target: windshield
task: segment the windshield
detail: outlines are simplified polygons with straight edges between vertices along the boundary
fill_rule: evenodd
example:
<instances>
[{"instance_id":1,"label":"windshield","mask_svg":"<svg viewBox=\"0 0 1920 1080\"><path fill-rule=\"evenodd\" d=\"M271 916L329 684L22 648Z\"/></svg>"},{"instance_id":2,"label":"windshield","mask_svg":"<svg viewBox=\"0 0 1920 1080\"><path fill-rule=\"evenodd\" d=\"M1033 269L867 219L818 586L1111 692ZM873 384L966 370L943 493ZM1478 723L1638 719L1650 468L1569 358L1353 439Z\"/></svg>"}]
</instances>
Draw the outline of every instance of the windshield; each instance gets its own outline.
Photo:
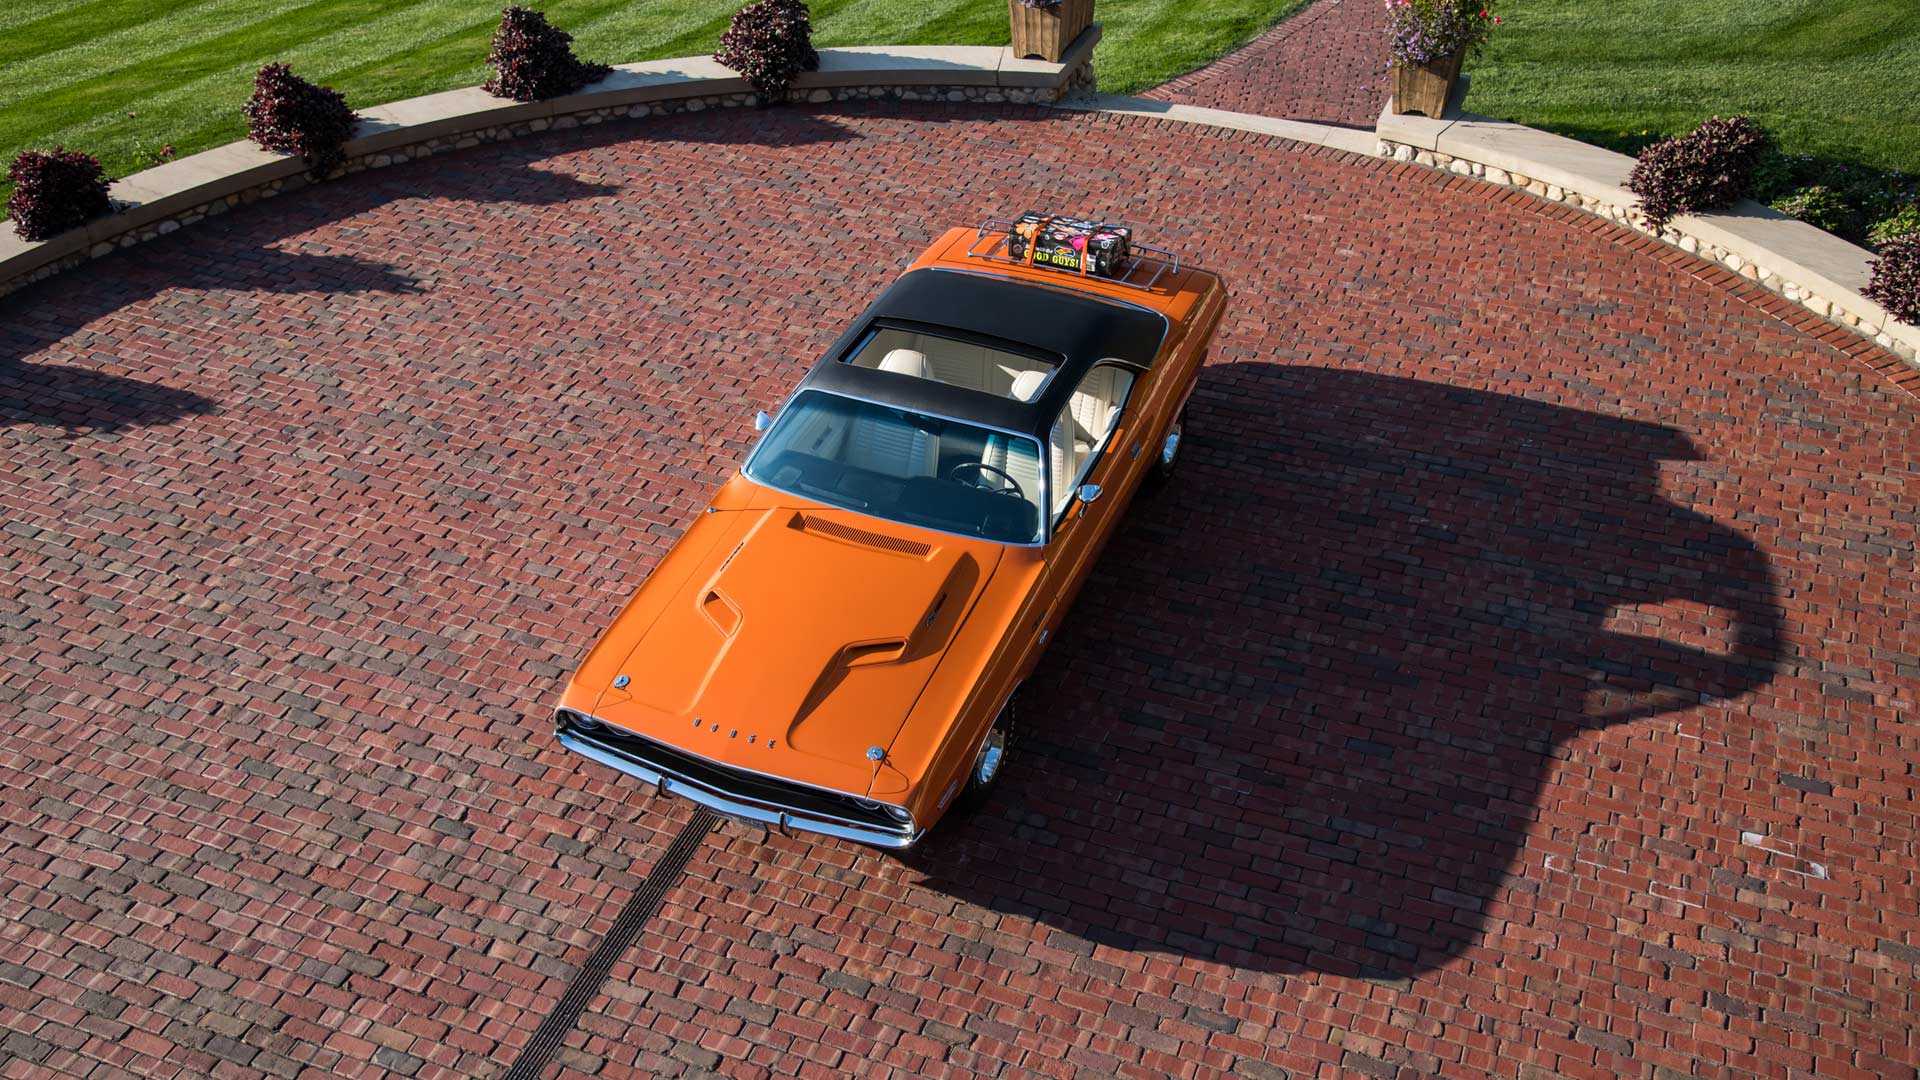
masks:
<instances>
[{"instance_id":1,"label":"windshield","mask_svg":"<svg viewBox=\"0 0 1920 1080\"><path fill-rule=\"evenodd\" d=\"M753 481L801 496L895 522L1010 543L1034 543L1040 539L1040 474L1037 443L1031 439L811 389L799 395L778 417L750 458L744 472Z\"/></svg>"}]
</instances>

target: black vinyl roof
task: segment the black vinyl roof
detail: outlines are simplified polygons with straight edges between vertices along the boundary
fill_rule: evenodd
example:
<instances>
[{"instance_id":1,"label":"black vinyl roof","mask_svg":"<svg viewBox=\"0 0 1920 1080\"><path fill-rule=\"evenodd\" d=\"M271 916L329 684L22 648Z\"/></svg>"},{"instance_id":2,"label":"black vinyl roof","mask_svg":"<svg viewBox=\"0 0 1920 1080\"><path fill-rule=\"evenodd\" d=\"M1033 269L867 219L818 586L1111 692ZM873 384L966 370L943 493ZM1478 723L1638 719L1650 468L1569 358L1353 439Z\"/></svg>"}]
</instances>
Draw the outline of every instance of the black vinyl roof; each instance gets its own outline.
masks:
<instances>
[{"instance_id":1,"label":"black vinyl roof","mask_svg":"<svg viewBox=\"0 0 1920 1080\"><path fill-rule=\"evenodd\" d=\"M908 409L1030 434L1040 443L1088 369L1102 359L1116 359L1143 369L1152 365L1168 330L1167 320L1157 313L1058 287L970 272L925 268L904 275L875 300L801 382L799 388L828 390ZM843 361L877 324L891 324L982 339L1009 351L1040 354L1060 365L1038 398L1025 402L924 378L856 366Z\"/></svg>"}]
</instances>

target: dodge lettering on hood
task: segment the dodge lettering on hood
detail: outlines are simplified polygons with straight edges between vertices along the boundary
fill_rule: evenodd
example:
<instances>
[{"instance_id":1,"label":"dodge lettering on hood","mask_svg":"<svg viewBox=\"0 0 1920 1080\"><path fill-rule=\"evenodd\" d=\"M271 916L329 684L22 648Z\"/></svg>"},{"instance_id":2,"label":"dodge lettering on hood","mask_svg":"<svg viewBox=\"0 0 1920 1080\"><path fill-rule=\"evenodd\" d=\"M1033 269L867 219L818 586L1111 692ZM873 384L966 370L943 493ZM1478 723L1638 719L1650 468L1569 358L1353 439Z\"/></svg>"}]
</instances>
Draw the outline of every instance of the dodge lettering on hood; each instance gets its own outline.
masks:
<instances>
[{"instance_id":1,"label":"dodge lettering on hood","mask_svg":"<svg viewBox=\"0 0 1920 1080\"><path fill-rule=\"evenodd\" d=\"M592 648L563 693L556 716L560 741L588 757L736 819L898 849L912 845L951 808L978 803L1004 771L1014 731L1013 701L1133 495L1169 477L1181 451L1187 402L1226 304L1220 279L1163 250L1133 243L1131 229L1032 213L944 234L857 319L772 416L758 415L759 441Z\"/></svg>"}]
</instances>

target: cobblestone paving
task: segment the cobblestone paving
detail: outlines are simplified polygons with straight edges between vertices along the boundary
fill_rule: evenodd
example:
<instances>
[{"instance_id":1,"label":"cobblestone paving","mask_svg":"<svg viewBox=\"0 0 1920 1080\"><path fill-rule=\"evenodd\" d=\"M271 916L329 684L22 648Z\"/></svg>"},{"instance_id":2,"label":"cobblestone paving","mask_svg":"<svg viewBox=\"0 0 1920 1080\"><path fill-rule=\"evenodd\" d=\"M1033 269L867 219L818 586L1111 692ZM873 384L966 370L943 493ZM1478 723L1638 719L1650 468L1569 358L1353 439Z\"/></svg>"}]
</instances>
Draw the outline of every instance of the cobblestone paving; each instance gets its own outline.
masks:
<instances>
[{"instance_id":1,"label":"cobblestone paving","mask_svg":"<svg viewBox=\"0 0 1920 1080\"><path fill-rule=\"evenodd\" d=\"M1399 165L1141 119L970 107L737 111L558 133L368 174L230 214L0 301L0 821L0 1077L500 1077L690 812L554 747L546 711L561 679L747 446L753 409L774 403L882 283L944 225L1042 204L1115 217L1229 275L1234 303L1197 393L1183 475L1133 508L1022 704L1022 734L997 800L903 858L722 826L584 1015L558 1058L564 1074L1020 1076L1913 1076L1916 839L1914 402L1869 366L1886 358L1730 274L1561 207Z\"/></svg>"},{"instance_id":2,"label":"cobblestone paving","mask_svg":"<svg viewBox=\"0 0 1920 1080\"><path fill-rule=\"evenodd\" d=\"M1319 0L1237 51L1208 66L1147 91L1140 96L1177 103L1345 126L1372 128L1390 92L1382 35L1383 15L1380 0Z\"/></svg>"}]
</instances>

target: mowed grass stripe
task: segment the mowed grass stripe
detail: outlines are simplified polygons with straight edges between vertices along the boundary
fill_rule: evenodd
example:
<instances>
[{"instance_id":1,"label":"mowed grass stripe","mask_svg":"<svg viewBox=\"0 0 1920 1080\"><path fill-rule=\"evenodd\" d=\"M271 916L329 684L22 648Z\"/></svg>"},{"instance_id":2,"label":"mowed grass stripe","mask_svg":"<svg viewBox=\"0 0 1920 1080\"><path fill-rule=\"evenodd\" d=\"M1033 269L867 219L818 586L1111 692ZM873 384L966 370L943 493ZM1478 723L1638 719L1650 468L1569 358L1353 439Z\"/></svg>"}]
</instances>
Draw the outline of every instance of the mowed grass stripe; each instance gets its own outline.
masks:
<instances>
[{"instance_id":1,"label":"mowed grass stripe","mask_svg":"<svg viewBox=\"0 0 1920 1080\"><path fill-rule=\"evenodd\" d=\"M1708 0L1616 0L1600 6L1584 0L1532 0L1510 13L1473 69L1469 109L1626 150L1643 129L1659 135L1684 132L1709 115L1752 114L1789 153L1807 153L1882 168L1920 172L1920 96L1913 73L1920 70L1920 26L1915 0L1779 0L1730 4Z\"/></svg>"},{"instance_id":2,"label":"mowed grass stripe","mask_svg":"<svg viewBox=\"0 0 1920 1080\"><path fill-rule=\"evenodd\" d=\"M217 39L233 37L256 23L283 16L287 0L202 0L164 19L145 22L13 64L6 69L6 79L0 82L0 106L36 107L36 99L76 86L130 75L142 83L149 64L170 55L195 57L207 65L225 66L232 51L219 49Z\"/></svg>"},{"instance_id":3,"label":"mowed grass stripe","mask_svg":"<svg viewBox=\"0 0 1920 1080\"><path fill-rule=\"evenodd\" d=\"M222 70L231 70L237 56L250 58L241 67L251 67L252 56L276 57L286 49L309 42L324 33L323 27L352 26L378 16L392 7L391 0L318 0L280 15L267 13L259 20L200 42L147 57L141 63L31 95L9 105L8 113L21 121L7 133L12 140L29 141L70 124L75 117L107 115L131 99L137 100L140 88L147 86L176 87Z\"/></svg>"},{"instance_id":4,"label":"mowed grass stripe","mask_svg":"<svg viewBox=\"0 0 1920 1080\"><path fill-rule=\"evenodd\" d=\"M137 99L129 111L138 114L132 121L120 113L100 114L61 130L60 137L97 154L115 176L145 165L144 155L163 142L172 142L183 154L245 136L240 108L250 93L254 62L249 59ZM417 36L437 33L442 19L429 7L470 7L473 0L427 0L371 22L349 24L334 33L308 39L275 55L323 83L329 81L323 65L345 59L347 43L377 41L385 45L406 42L408 28ZM376 104L349 98L350 104ZM118 169L111 162L128 162Z\"/></svg>"},{"instance_id":5,"label":"mowed grass stripe","mask_svg":"<svg viewBox=\"0 0 1920 1080\"><path fill-rule=\"evenodd\" d=\"M463 4L464 22L453 21L461 16L452 13L439 32L410 45L406 50L376 55L330 75L337 88L349 93L350 102L372 104L398 97L475 84L484 80L486 54L500 15L491 4ZM549 3L545 8L550 21L567 29L572 19L591 18L631 0L579 0L573 3ZM576 38L574 51L585 59L626 62L630 57L598 54Z\"/></svg>"},{"instance_id":6,"label":"mowed grass stripe","mask_svg":"<svg viewBox=\"0 0 1920 1080\"><path fill-rule=\"evenodd\" d=\"M14 27L0 20L0 28L11 29L11 33L0 35L0 66L55 52L70 46L104 38L133 23L158 20L180 9L192 6L203 0L146 0L138 19L130 19L125 0L82 0L62 10L33 17ZM42 10L42 5L26 5L26 14ZM21 9L15 8L14 15L21 14Z\"/></svg>"},{"instance_id":7,"label":"mowed grass stripe","mask_svg":"<svg viewBox=\"0 0 1920 1080\"><path fill-rule=\"evenodd\" d=\"M17 26L27 26L45 21L51 21L54 16L95 3L117 4L124 7L124 0L39 0L39 2L21 4L17 3L9 7L0 7L0 29L7 29Z\"/></svg>"},{"instance_id":8,"label":"mowed grass stripe","mask_svg":"<svg viewBox=\"0 0 1920 1080\"><path fill-rule=\"evenodd\" d=\"M717 17L714 0L657 0L651 3L626 5L604 14L591 25L574 30L578 52L586 57L622 63L684 55L710 54L717 50L719 35L725 24L724 15ZM667 48L672 43L703 32L713 27L712 39L705 44L676 53Z\"/></svg>"},{"instance_id":9,"label":"mowed grass stripe","mask_svg":"<svg viewBox=\"0 0 1920 1080\"><path fill-rule=\"evenodd\" d=\"M62 11L87 12L100 26L115 22L104 14L118 8L128 23L92 39L47 34L0 69L0 155L59 142L97 155L113 176L151 165L153 151L166 142L185 155L244 135L238 108L249 92L252 72L262 63L286 59L305 77L340 88L356 108L480 82L485 76L484 58L502 0L310 0L43 0L23 22L51 28L49 16ZM712 53L738 0L556 0L543 6L555 24L573 33L581 56L612 63ZM1008 40L1005 8L992 0L825 0L812 6L820 45L1003 44ZM1152 42L1122 40L1111 24L1128 22L1129 9L1166 10L1171 0L1103 0L1099 14L1111 27L1097 59L1105 68L1124 69L1118 58L1131 50L1158 53ZM1262 26L1292 0L1222 0ZM1240 41L1212 42L1214 53L1239 45Z\"/></svg>"},{"instance_id":10,"label":"mowed grass stripe","mask_svg":"<svg viewBox=\"0 0 1920 1080\"><path fill-rule=\"evenodd\" d=\"M904 44L909 41L940 40L968 41L977 44L1007 44L1008 34L1006 22L999 8L969 0L924 0L855 0L832 17L815 24L821 44L839 46ZM981 8L991 9L995 18L979 18ZM954 26L955 16L967 16L964 26ZM995 27L999 29L998 40L991 40ZM944 35L935 31L945 26Z\"/></svg>"}]
</instances>

